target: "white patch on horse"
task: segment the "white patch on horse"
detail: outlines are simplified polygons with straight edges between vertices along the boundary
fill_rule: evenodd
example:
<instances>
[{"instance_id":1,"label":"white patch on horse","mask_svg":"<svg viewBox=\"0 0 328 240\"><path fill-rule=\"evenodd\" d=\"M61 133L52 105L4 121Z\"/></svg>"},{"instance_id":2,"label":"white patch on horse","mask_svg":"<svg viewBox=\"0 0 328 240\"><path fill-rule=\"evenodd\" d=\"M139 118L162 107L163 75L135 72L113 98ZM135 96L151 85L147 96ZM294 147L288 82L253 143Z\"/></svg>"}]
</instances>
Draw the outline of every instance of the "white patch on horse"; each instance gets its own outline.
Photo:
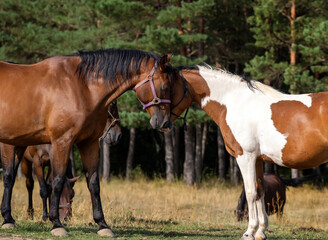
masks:
<instances>
[{"instance_id":1,"label":"white patch on horse","mask_svg":"<svg viewBox=\"0 0 328 240\"><path fill-rule=\"evenodd\" d=\"M200 75L204 78L210 90L209 96L205 97L201 100L202 108L206 106L209 101L215 101L226 106L227 110L226 121L231 130L233 135L244 151L251 152L255 152L258 156L263 154L269 157L277 164L283 166L282 159L282 151L287 142L288 132L281 133L276 129L272 120L272 116L271 105L280 101L299 101L309 108L312 103L311 97L305 94L301 95L292 95L284 94L276 90L271 87L255 81L252 82L255 87L254 90L249 89L247 83L239 76L220 70L214 70L199 66Z\"/></svg>"}]
</instances>

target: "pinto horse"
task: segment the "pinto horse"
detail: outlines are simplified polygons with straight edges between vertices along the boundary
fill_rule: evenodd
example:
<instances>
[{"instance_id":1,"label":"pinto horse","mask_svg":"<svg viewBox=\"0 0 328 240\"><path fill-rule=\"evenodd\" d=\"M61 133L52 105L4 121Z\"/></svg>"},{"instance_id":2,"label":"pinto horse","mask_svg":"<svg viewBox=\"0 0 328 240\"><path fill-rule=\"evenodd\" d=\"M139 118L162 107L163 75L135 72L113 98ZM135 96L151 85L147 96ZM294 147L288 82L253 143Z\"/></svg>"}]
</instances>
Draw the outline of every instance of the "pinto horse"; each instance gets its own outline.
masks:
<instances>
[{"instance_id":1,"label":"pinto horse","mask_svg":"<svg viewBox=\"0 0 328 240\"><path fill-rule=\"evenodd\" d=\"M94 219L100 228L98 235L115 236L105 221L101 204L98 170L98 157L99 147L98 140L102 133L105 126L109 104L126 91L134 88L137 98L145 105L145 109L151 117L150 123L153 128L165 130L171 127L170 114L170 88L172 67L168 63L171 56L167 55L161 57L155 54L136 50L108 49L88 52L80 51L75 54L67 56L54 56L35 64L29 65L23 65L0 62L0 142L16 146L15 152L20 160L27 146L51 143L52 147L52 155L51 162L53 179L52 184L51 205L49 211L49 218L54 226L50 232L54 235L68 235L59 219L59 201L62 190L71 149L74 143L78 147L90 192ZM1 207L1 213L4 219L3 227L13 227L15 222L11 214L11 196L19 161L16 161L13 153L12 161L3 166L4 170L4 192Z\"/></svg>"},{"instance_id":2,"label":"pinto horse","mask_svg":"<svg viewBox=\"0 0 328 240\"><path fill-rule=\"evenodd\" d=\"M175 74L178 79L173 87L172 110L174 120L189 107L192 101L198 103L201 107L218 125L222 133L227 151L235 157L241 171L244 183L249 212L249 223L247 231L243 235L242 239L266 239L266 232L268 225L268 217L265 210L263 183L263 161L273 162L279 165L291 168L302 169L314 167L326 162L328 158L328 93L323 92L314 94L291 95L282 93L268 86L256 81L248 80L222 70L198 66L192 67L178 67Z\"/></svg>"}]
</instances>

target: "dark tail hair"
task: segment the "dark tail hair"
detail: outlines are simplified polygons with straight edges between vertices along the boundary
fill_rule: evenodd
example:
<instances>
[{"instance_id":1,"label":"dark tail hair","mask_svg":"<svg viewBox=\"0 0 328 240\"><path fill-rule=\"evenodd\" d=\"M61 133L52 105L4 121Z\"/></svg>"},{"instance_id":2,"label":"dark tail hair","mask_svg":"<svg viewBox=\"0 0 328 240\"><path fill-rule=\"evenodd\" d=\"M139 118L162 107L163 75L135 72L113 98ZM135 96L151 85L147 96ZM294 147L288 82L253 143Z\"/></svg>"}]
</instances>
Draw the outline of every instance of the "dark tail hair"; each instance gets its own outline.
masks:
<instances>
[{"instance_id":1,"label":"dark tail hair","mask_svg":"<svg viewBox=\"0 0 328 240\"><path fill-rule=\"evenodd\" d=\"M316 174L312 174L314 175L304 176L306 177L292 178L284 178L280 177L280 178L285 185L288 186L296 187L302 184L303 182L308 181L314 179L318 177Z\"/></svg>"}]
</instances>

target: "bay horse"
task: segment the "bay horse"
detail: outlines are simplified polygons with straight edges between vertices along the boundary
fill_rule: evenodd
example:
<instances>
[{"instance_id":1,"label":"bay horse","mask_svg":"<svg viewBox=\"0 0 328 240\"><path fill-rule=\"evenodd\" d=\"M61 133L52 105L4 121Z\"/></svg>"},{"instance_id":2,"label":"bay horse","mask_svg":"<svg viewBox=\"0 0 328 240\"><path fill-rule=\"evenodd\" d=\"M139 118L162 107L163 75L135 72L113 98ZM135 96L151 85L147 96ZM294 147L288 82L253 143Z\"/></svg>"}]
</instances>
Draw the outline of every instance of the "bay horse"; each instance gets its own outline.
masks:
<instances>
[{"instance_id":1,"label":"bay horse","mask_svg":"<svg viewBox=\"0 0 328 240\"><path fill-rule=\"evenodd\" d=\"M292 95L282 93L257 81L245 79L237 75L232 74L223 70L200 66L186 67L182 66L175 69L175 75L177 80L172 88L172 119L174 120L188 108L193 100L218 124L222 133L227 151L235 157L240 168L244 183L249 212L249 222L247 231L243 234L242 239L266 239L266 232L268 225L268 217L265 210L263 183L263 161L269 161L285 167L300 169L310 168L320 165L328 160L328 92L310 94Z\"/></svg>"},{"instance_id":2,"label":"bay horse","mask_svg":"<svg viewBox=\"0 0 328 240\"><path fill-rule=\"evenodd\" d=\"M26 187L28 191L28 207L27 211L30 219L33 219L34 212L33 205L33 201L32 197L34 185L33 174L33 169L36 176L38 180L40 187L40 195L42 199L43 212L42 217L43 220L46 221L48 217L47 205L47 201L50 197L51 191L51 184L52 180L51 171L50 159L51 155L51 144L44 144L42 145L28 146L21 160L22 167L22 171L26 178ZM60 219L67 221L72 215L72 210L71 205L75 194L73 188L74 184L80 177L72 177L72 170L71 159L69 159L66 176L64 181L63 188L60 198L59 205L59 215ZM10 145L5 144L1 148L6 148L10 147L14 150L14 147ZM46 167L48 167L48 172L46 178L44 172ZM7 148L5 151L8 152ZM50 207L50 201L49 204Z\"/></svg>"},{"instance_id":3,"label":"bay horse","mask_svg":"<svg viewBox=\"0 0 328 240\"><path fill-rule=\"evenodd\" d=\"M45 221L48 217L47 205L47 201L50 197L52 181L50 159L52 150L50 144L42 144L44 145L28 146L21 161L22 167L22 171L26 178L26 185L28 192L28 207L27 211L30 218L32 220L34 211L33 206L33 200L32 200L34 184L32 166L40 186L40 195L42 199L43 209L42 219ZM66 175L59 203L59 217L66 221L71 218L72 214L72 207L71 207L75 193L73 189L74 183L80 178L73 176L72 166L71 163L72 159L69 159ZM122 134L118 110L116 101L113 101L109 106L108 111L108 115L105 128L101 139L111 146L116 145L120 139ZM8 156L12 156L14 148L10 145L0 143L0 149L4 149ZM48 167L48 172L45 178L44 172L46 167ZM2 160L8 159L2 156Z\"/></svg>"},{"instance_id":4,"label":"bay horse","mask_svg":"<svg viewBox=\"0 0 328 240\"><path fill-rule=\"evenodd\" d=\"M303 182L314 178L314 175L307 176L303 177L289 179L280 177L278 175L269 173L264 173L263 183L264 193L264 198L266 213L270 215L277 213L277 218L281 217L283 213L285 202L286 204L286 188L289 186L296 187L303 183ZM242 221L244 218L248 218L248 210L245 190L244 187L240 196L235 214L238 221Z\"/></svg>"},{"instance_id":5,"label":"bay horse","mask_svg":"<svg viewBox=\"0 0 328 240\"><path fill-rule=\"evenodd\" d=\"M68 56L53 56L35 64L25 65L0 62L0 142L16 146L15 152L20 160L27 146L51 143L52 147L52 155L51 162L53 179L52 184L51 205L49 211L49 218L53 225L51 232L54 235L68 235L59 219L58 207L67 167L69 154L74 143L79 150L91 197L94 221L100 226L97 234L114 237L113 233L105 221L101 204L98 170L98 157L99 147L98 140L102 133L106 122L108 105L126 91L134 89L137 97L144 105L145 109L151 117L150 123L153 128L165 131L171 127L170 112L170 84L173 76L169 62L171 55L160 56L156 54L137 50L113 49L86 52L82 51ZM2 227L14 227L15 222L11 214L11 201L12 191L19 162L13 156L11 162L3 166L4 172L4 190L1 207L1 213L4 219Z\"/></svg>"}]
</instances>

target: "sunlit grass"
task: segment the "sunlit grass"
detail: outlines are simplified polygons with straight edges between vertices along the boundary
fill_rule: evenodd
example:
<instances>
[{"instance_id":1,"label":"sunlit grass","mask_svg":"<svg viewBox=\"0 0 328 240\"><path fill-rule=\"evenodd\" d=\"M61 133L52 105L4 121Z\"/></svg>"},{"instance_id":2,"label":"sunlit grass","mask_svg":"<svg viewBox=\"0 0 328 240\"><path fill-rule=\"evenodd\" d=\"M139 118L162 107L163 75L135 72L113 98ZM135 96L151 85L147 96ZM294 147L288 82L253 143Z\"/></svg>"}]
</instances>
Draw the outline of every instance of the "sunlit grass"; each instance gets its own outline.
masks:
<instances>
[{"instance_id":1,"label":"sunlit grass","mask_svg":"<svg viewBox=\"0 0 328 240\"><path fill-rule=\"evenodd\" d=\"M147 238L150 234L155 239L167 236L177 239L184 238L184 234L192 239L233 239L241 235L247 229L247 221L237 223L233 213L238 201L242 186L233 186L213 180L207 181L199 188L186 186L183 182L179 181L172 183L167 183L164 179L149 180L142 178L132 181L125 181L116 177L109 183L101 182L101 195L105 217L107 222L118 236L130 237L138 239L143 236ZM287 201L283 217L278 221L275 215L270 217L269 236L279 238L280 234L290 234L296 237L303 231L313 230L316 238L328 238L328 189L319 190L307 185L299 188L289 188L287 192ZM16 182L13 193L12 208L12 213L18 224L24 226L21 231L26 231L27 226L32 228L31 232L38 231L35 226L43 225L42 229L46 237L51 227L49 222L44 224L41 220L42 206L39 194L39 187L36 181L34 192L34 221L28 220L27 211L27 192L24 179ZM85 180L81 180L75 184L75 196L73 204L73 218L65 227L74 234L84 234L89 231L92 236L98 229L93 220L90 196ZM0 193L3 194L3 183L0 181Z\"/></svg>"}]
</instances>

